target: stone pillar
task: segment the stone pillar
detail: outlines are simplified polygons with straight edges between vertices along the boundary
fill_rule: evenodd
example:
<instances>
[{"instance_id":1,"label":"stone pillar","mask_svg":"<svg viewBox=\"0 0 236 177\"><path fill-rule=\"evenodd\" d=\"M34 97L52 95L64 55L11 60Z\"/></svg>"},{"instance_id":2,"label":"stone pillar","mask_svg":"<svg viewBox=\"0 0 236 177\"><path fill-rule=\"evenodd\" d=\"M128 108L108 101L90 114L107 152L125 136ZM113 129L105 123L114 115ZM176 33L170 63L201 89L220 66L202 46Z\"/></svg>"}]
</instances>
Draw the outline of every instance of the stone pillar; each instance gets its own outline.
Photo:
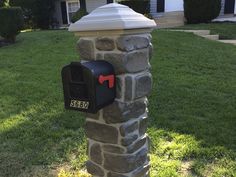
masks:
<instances>
[{"instance_id":1,"label":"stone pillar","mask_svg":"<svg viewBox=\"0 0 236 177\"><path fill-rule=\"evenodd\" d=\"M114 66L116 75L116 82L117 94L115 102L101 110L96 114L86 114L86 121L85 129L88 139L88 154L89 160L86 164L88 172L94 176L105 177L142 177L149 176L149 172L148 143L148 137L146 133L148 116L147 103L147 96L150 94L152 86L152 77L149 70L150 66L149 61L152 54L151 33L151 28L155 27L155 23L125 6L116 4L110 4L97 9L81 20L70 26L70 31L74 31L76 35L80 36L77 46L81 60L85 61L94 60L105 60L109 62ZM96 22L95 26L91 26L90 22ZM113 23L114 19L117 23Z\"/></svg>"}]
</instances>

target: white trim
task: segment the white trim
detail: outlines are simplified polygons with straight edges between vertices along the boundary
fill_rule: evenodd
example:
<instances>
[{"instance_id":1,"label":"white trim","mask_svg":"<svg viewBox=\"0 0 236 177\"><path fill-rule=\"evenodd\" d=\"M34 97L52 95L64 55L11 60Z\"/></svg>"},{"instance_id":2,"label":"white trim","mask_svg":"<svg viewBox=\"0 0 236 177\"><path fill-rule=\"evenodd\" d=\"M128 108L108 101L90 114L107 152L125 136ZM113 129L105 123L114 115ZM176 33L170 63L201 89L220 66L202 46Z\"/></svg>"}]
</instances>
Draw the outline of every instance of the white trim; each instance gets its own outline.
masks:
<instances>
[{"instance_id":1,"label":"white trim","mask_svg":"<svg viewBox=\"0 0 236 177\"><path fill-rule=\"evenodd\" d=\"M236 16L236 0L235 0L234 13Z\"/></svg>"},{"instance_id":2,"label":"white trim","mask_svg":"<svg viewBox=\"0 0 236 177\"><path fill-rule=\"evenodd\" d=\"M70 24L69 18L68 7L68 1L66 1L66 6L67 18L67 24Z\"/></svg>"},{"instance_id":3,"label":"white trim","mask_svg":"<svg viewBox=\"0 0 236 177\"><path fill-rule=\"evenodd\" d=\"M68 24L71 24L69 16L69 5L68 4L72 2L77 2L80 7L80 1L78 0L68 0L70 1L66 1L66 6L67 14L67 18Z\"/></svg>"},{"instance_id":4,"label":"white trim","mask_svg":"<svg viewBox=\"0 0 236 177\"><path fill-rule=\"evenodd\" d=\"M184 4L183 0L165 0L165 8L164 12L171 12L180 11L184 11Z\"/></svg>"}]
</instances>

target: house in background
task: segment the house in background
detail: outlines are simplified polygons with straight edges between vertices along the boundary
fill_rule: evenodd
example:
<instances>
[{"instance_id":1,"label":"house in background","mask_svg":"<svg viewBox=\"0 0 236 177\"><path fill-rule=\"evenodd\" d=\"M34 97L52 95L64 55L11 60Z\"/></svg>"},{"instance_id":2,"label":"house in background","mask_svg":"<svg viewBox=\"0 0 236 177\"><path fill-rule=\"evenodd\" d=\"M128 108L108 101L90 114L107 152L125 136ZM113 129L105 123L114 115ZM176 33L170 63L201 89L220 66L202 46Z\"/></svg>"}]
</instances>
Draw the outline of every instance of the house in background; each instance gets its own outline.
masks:
<instances>
[{"instance_id":1,"label":"house in background","mask_svg":"<svg viewBox=\"0 0 236 177\"><path fill-rule=\"evenodd\" d=\"M180 26L184 25L185 20L184 15L184 0L150 0L150 13L156 21L159 28L173 27ZM55 21L57 22L58 26L67 26L71 23L71 19L77 10L81 8L85 8L87 11L89 13L98 7L106 4L115 2L119 2L121 0L56 0L54 16ZM226 15L231 16L236 15L236 0L221 0L222 6L220 14L220 16L222 16Z\"/></svg>"},{"instance_id":2,"label":"house in background","mask_svg":"<svg viewBox=\"0 0 236 177\"><path fill-rule=\"evenodd\" d=\"M184 17L184 7L183 9L184 4L183 0L150 0L150 11L151 15L155 18L159 27L171 27L180 26L184 25L185 18ZM221 0L221 9L220 16L227 15L225 14L233 16L235 14L236 16L236 0Z\"/></svg>"},{"instance_id":3,"label":"house in background","mask_svg":"<svg viewBox=\"0 0 236 177\"><path fill-rule=\"evenodd\" d=\"M59 26L66 26L71 23L71 19L75 13L77 11L81 8L85 8L87 11L89 13L98 7L109 3L113 3L115 1L113 0L57 0L55 3L55 7L54 18L56 22L57 22Z\"/></svg>"}]
</instances>

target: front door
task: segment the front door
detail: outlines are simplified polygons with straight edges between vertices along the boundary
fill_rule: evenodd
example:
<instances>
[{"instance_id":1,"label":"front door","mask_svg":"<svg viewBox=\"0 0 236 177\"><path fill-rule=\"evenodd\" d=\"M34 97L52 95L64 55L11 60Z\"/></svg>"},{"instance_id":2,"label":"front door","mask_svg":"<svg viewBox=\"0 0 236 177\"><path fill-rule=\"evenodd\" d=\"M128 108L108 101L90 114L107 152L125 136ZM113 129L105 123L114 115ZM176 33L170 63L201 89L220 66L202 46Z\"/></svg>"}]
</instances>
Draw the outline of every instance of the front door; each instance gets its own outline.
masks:
<instances>
[{"instance_id":1,"label":"front door","mask_svg":"<svg viewBox=\"0 0 236 177\"><path fill-rule=\"evenodd\" d=\"M165 0L157 0L157 13L160 13L165 11Z\"/></svg>"},{"instance_id":2,"label":"front door","mask_svg":"<svg viewBox=\"0 0 236 177\"><path fill-rule=\"evenodd\" d=\"M236 0L225 0L225 4L224 13L227 14L233 14L234 13L235 1Z\"/></svg>"}]
</instances>

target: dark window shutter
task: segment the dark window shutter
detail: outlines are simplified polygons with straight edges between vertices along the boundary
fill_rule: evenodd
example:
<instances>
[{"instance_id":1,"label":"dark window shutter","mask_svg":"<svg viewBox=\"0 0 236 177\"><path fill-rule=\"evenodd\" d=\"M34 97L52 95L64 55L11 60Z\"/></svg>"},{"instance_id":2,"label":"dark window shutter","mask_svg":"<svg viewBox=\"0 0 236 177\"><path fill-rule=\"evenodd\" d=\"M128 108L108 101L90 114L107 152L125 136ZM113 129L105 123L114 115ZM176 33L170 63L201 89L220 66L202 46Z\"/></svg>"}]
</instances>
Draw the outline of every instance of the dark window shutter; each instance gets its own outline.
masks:
<instances>
[{"instance_id":1,"label":"dark window shutter","mask_svg":"<svg viewBox=\"0 0 236 177\"><path fill-rule=\"evenodd\" d=\"M163 12L164 12L165 8L165 0L157 0L157 12L160 12L158 13Z\"/></svg>"}]
</instances>

